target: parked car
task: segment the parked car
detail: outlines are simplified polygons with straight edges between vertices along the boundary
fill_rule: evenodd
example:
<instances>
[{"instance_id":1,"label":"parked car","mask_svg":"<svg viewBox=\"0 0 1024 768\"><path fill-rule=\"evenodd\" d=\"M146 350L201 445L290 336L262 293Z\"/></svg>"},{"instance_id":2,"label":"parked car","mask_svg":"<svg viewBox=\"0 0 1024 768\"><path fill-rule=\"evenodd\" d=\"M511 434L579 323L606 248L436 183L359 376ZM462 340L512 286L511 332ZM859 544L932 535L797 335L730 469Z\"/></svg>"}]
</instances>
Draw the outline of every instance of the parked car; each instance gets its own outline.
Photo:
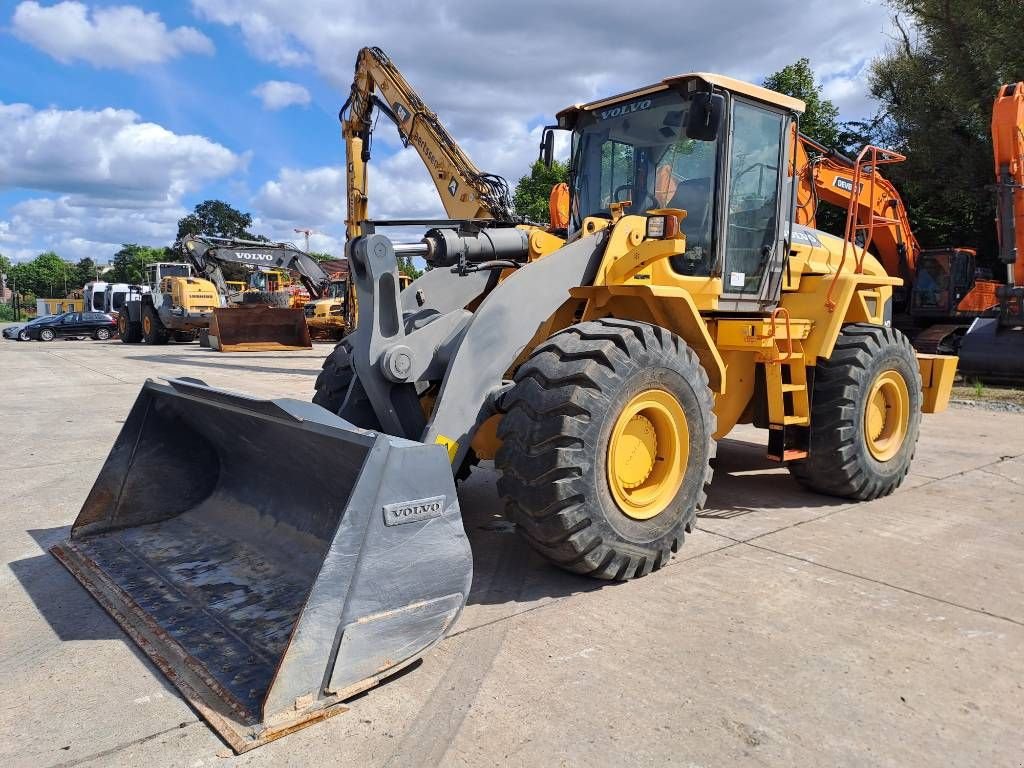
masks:
<instances>
[{"instance_id":1,"label":"parked car","mask_svg":"<svg viewBox=\"0 0 1024 768\"><path fill-rule=\"evenodd\" d=\"M30 325L24 329L29 338L45 341L51 341L58 337L70 338L89 337L100 340L110 339L116 333L116 323L110 315L98 312L69 312L51 318L46 322Z\"/></svg>"},{"instance_id":2,"label":"parked car","mask_svg":"<svg viewBox=\"0 0 1024 768\"><path fill-rule=\"evenodd\" d=\"M2 334L5 339L11 340L28 341L29 337L27 331L28 326L49 321L57 315L45 315L14 325L7 326L3 329Z\"/></svg>"}]
</instances>

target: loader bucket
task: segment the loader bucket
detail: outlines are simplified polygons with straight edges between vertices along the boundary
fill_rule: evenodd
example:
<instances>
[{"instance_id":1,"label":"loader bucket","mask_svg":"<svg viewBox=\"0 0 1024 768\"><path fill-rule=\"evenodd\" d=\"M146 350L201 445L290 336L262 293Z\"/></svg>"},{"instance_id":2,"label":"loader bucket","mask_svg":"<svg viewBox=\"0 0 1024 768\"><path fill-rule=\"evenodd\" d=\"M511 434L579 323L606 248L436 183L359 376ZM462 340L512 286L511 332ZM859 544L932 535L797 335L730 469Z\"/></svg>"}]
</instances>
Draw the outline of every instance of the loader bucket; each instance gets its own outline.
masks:
<instances>
[{"instance_id":1,"label":"loader bucket","mask_svg":"<svg viewBox=\"0 0 1024 768\"><path fill-rule=\"evenodd\" d=\"M472 576L472 560L445 448L361 430L314 404L291 400L259 400L208 387L193 380L173 380L168 385L146 382L66 541L51 550L237 753L245 751L346 709L339 703L408 665L445 634L464 606Z\"/></svg>"},{"instance_id":2,"label":"loader bucket","mask_svg":"<svg viewBox=\"0 0 1024 768\"><path fill-rule=\"evenodd\" d=\"M211 348L224 352L269 351L282 351L308 349L313 347L302 309L279 308L262 305L240 305L235 307L214 309L209 330L209 339Z\"/></svg>"}]
</instances>

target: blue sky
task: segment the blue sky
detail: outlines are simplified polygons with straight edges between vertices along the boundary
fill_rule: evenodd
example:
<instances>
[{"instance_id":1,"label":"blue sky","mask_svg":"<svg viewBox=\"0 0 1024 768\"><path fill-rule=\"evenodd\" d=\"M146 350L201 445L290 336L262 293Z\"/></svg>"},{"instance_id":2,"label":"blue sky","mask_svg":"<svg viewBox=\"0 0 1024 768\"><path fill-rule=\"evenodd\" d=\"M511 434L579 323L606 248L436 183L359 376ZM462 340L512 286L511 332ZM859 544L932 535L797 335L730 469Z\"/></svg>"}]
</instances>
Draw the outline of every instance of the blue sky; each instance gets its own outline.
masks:
<instances>
[{"instance_id":1,"label":"blue sky","mask_svg":"<svg viewBox=\"0 0 1024 768\"><path fill-rule=\"evenodd\" d=\"M313 247L338 252L342 239L344 159L336 113L346 94L357 50L363 45L384 46L481 168L516 179L535 155L539 129L558 108L688 70L707 69L754 80L806 54L847 119L868 113L863 80L865 62L887 44L888 10L876 0L778 2L769 7L753 0L650 3L641 15L623 4L567 0L556 7L540 2L365 2L361 0L193 0L189 2L64 2L21 0L0 4L0 253L22 260L50 247L71 260L87 256L105 262L121 242L171 243L178 219L201 199L222 198L257 217L257 229L270 237L294 237L292 227L314 227ZM371 207L377 215L440 215L435 191L412 150L400 151L388 127L378 132L371 176ZM253 92L271 82L267 100Z\"/></svg>"}]
</instances>

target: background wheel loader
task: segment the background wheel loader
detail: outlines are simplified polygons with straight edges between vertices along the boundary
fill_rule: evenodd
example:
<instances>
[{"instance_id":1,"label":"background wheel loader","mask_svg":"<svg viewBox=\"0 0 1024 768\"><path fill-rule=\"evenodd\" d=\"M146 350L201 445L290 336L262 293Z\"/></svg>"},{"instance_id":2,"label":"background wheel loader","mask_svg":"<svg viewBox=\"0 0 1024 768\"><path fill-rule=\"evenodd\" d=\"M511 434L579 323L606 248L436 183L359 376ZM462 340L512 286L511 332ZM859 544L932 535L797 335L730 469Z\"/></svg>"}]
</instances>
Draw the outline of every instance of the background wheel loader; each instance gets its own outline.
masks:
<instances>
[{"instance_id":1,"label":"background wheel loader","mask_svg":"<svg viewBox=\"0 0 1024 768\"><path fill-rule=\"evenodd\" d=\"M711 481L716 442L740 422L768 429L767 451L809 488L855 500L891 494L908 473L922 414L946 407L956 358L916 355L904 336L888 324L895 277L854 244L794 223L797 124L802 102L730 78L699 73L674 77L628 93L561 111L557 125L572 132L571 214L565 240L530 227L492 221L426 222L421 242L397 244L363 220L346 250L359 299L359 325L325 362L314 403L253 399L185 380L145 386L67 541L53 550L235 750L243 751L338 711L337 703L406 665L441 638L459 615L469 589L473 566L453 479L474 456L495 460L509 515L532 546L561 568L606 579L631 579L661 568L684 542ZM398 256L420 254L433 268L400 292ZM350 169L358 156L359 120L345 123ZM303 478L304 493L281 494L281 478Z\"/></svg>"}]
</instances>

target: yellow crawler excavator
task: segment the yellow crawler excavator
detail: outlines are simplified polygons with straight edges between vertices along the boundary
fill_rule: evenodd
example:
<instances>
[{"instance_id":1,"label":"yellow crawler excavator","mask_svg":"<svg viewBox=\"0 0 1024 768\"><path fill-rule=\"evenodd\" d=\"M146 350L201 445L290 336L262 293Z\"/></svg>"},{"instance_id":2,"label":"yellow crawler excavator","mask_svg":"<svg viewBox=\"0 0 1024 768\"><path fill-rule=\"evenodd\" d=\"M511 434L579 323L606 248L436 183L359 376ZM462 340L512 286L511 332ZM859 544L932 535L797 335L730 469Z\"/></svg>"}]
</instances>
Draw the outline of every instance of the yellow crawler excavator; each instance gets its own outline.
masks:
<instances>
[{"instance_id":1,"label":"yellow crawler excavator","mask_svg":"<svg viewBox=\"0 0 1024 768\"><path fill-rule=\"evenodd\" d=\"M796 129L804 104L798 100L720 75L691 72L559 112L556 125L572 134L570 212L565 240L537 228L480 217L480 203L495 192L486 177L467 187L439 164L435 181L467 207L459 220L420 222L422 237L399 243L365 220L359 135L346 132L350 185L347 255L359 298L359 324L325 362L315 402L259 399L186 380L146 383L67 540L52 550L236 751L243 751L341 711L340 703L411 663L446 634L460 615L472 580L472 558L454 481L472 455L494 459L508 515L528 542L558 567L605 580L644 577L665 565L685 542L712 478L716 443L739 423L764 428L768 453L809 489L857 501L893 493L909 472L923 414L941 411L947 404L956 358L916 354L905 336L889 325L893 289L901 282L856 244L794 223ZM399 257L413 253L433 267L400 291ZM373 50L360 52L360 64L381 61ZM304 493L282 492L285 479Z\"/></svg>"}]
</instances>

